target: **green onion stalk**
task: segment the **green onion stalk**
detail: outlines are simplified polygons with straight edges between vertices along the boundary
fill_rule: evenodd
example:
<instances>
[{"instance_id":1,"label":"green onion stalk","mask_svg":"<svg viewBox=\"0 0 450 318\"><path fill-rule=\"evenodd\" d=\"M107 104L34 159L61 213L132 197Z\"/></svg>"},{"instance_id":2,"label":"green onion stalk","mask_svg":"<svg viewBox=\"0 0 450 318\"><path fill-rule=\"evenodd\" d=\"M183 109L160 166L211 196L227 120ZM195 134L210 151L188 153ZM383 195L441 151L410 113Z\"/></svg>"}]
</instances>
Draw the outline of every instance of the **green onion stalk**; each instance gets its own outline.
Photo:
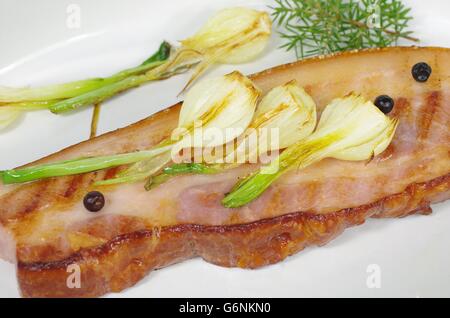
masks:
<instances>
[{"instance_id":1,"label":"green onion stalk","mask_svg":"<svg viewBox=\"0 0 450 318\"><path fill-rule=\"evenodd\" d=\"M121 71L109 77L103 78L95 78L67 83L34 88L20 88L0 87L0 129L7 127L20 117L24 112L40 110L49 110L55 113L63 113L80 107L99 103L111 97L120 92L140 85L146 82L170 76L183 70L180 69L174 70L170 73L163 74L163 69L159 68L159 73L154 70L164 65L172 66L173 61L169 64L169 59L172 49L169 43L163 42L160 46L157 52L153 54L141 64L135 67Z\"/></svg>"},{"instance_id":2,"label":"green onion stalk","mask_svg":"<svg viewBox=\"0 0 450 318\"><path fill-rule=\"evenodd\" d=\"M61 84L51 85L43 87L31 88L20 88L0 87L0 104L5 104L13 106L17 103L21 103L25 106L25 102L32 104L37 102L50 104L52 101L72 98L123 80L131 76L142 74L164 63L169 57L171 51L171 47L169 43L164 41L160 46L158 51L153 54L141 64L135 67L121 71L109 77L103 78L95 78Z\"/></svg>"},{"instance_id":3,"label":"green onion stalk","mask_svg":"<svg viewBox=\"0 0 450 318\"><path fill-rule=\"evenodd\" d=\"M181 108L178 127L174 131L170 139L164 140L163 144L172 142L181 146L173 149L189 148L193 146L192 139L195 123L201 123L201 127L206 132L211 128L221 129L234 128L240 128L244 131L253 117L259 93L250 80L238 72L233 72L224 76L200 82L188 92ZM97 185L108 185L129 182L134 182L149 179L144 187L148 190L162 182L165 176L157 177L152 177L172 161L172 151L167 154L136 163L127 169L119 173L115 178L97 182ZM217 137L207 141L209 145L218 146L234 139L238 134L227 134L227 141ZM173 171L170 166L162 171ZM182 131L185 135L177 135L178 130ZM189 165L189 169L195 169L195 165ZM204 140L199 144L205 144ZM179 167L184 166L180 163ZM183 171L187 171L185 167Z\"/></svg>"},{"instance_id":4,"label":"green onion stalk","mask_svg":"<svg viewBox=\"0 0 450 318\"><path fill-rule=\"evenodd\" d=\"M351 95L344 98L335 100L325 108L315 132L308 138L289 147L276 159L267 166L261 168L235 185L222 201L223 206L230 208L238 208L247 204L259 197L269 186L289 170L297 168L299 170L323 159L328 158L351 161L360 161L369 160L381 153L388 147L392 140L398 125L398 120L389 118L370 102L366 102L361 96Z\"/></svg>"},{"instance_id":5,"label":"green onion stalk","mask_svg":"<svg viewBox=\"0 0 450 318\"><path fill-rule=\"evenodd\" d=\"M146 151L141 151L130 153L106 156L93 157L69 160L60 162L9 170L3 171L0 172L0 177L4 185L5 184L9 184L22 183L53 177L65 176L79 174L134 163L154 157L166 152L170 149L171 146L162 146Z\"/></svg>"},{"instance_id":6,"label":"green onion stalk","mask_svg":"<svg viewBox=\"0 0 450 318\"><path fill-rule=\"evenodd\" d=\"M149 179L146 188L151 189L167 181L172 177L184 174L207 174L220 173L230 169L239 167L242 163L256 161L258 156L267 154L267 152L283 149L309 136L315 128L317 119L315 102L296 81L291 81L283 85L274 88L264 96L257 107L254 117L250 126L240 139L236 141L236 147L223 158L218 158L217 163L212 164L200 163L187 163L175 164L164 169L160 174ZM276 143L268 135L272 130L276 130L278 139Z\"/></svg>"},{"instance_id":7,"label":"green onion stalk","mask_svg":"<svg viewBox=\"0 0 450 318\"><path fill-rule=\"evenodd\" d=\"M78 174L124 165L134 164L127 168L124 174L120 174L112 180L107 180L99 184L109 184L138 181L148 177L156 172L172 159L172 153L191 146L195 130L200 128L207 132L209 128L219 129L223 132L210 140L209 135L203 136L194 142L207 143L212 146L218 146L230 141L237 137L239 132L244 130L249 125L254 113L260 92L247 77L238 72L233 72L223 76L198 83L188 92L181 108L179 119L179 126L174 131L171 137L165 140L151 149L116 155L77 159L9 170L1 172L0 177L4 184L20 183L55 177ZM234 133L226 135L225 141L222 137L230 127ZM196 127L195 123L201 123L201 127Z\"/></svg>"},{"instance_id":8,"label":"green onion stalk","mask_svg":"<svg viewBox=\"0 0 450 318\"><path fill-rule=\"evenodd\" d=\"M349 95L349 96L332 101L325 109L318 124L316 131L306 138L300 140L288 147L276 158L270 164L263 166L235 184L222 201L223 206L230 208L239 208L258 198L269 187L285 173L294 169L300 170L314 163L326 158L333 158L341 160L354 161L369 160L383 152L389 145L393 138L398 124L398 120L387 117L373 104L364 100L361 96ZM152 178L146 187L153 188L167 181L173 176L183 174L211 174L225 171L227 166L199 164L178 164L165 168L161 174Z\"/></svg>"},{"instance_id":9,"label":"green onion stalk","mask_svg":"<svg viewBox=\"0 0 450 318\"><path fill-rule=\"evenodd\" d=\"M181 46L170 54L170 49L165 50L163 46L154 56L144 62L142 66L125 73L126 75L110 84L112 85L101 86L96 90L90 90L84 94L78 94L67 100L61 101L49 108L54 113L63 113L87 105L100 102L120 92L140 85L147 82L166 78L185 71L195 66L192 76L186 85L183 91L188 87L214 63L243 63L252 60L260 54L266 46L271 33L271 23L268 13L240 7L221 10L211 17L197 33L181 42ZM149 64L149 69L143 69Z\"/></svg>"},{"instance_id":10,"label":"green onion stalk","mask_svg":"<svg viewBox=\"0 0 450 318\"><path fill-rule=\"evenodd\" d=\"M195 66L192 76L185 88L207 70L210 65L218 63L243 63L252 60L264 50L271 33L271 23L269 15L265 12L240 7L222 10L208 20L204 27L192 36L182 41L180 47L173 49L167 42L163 42L155 53L138 66L125 70L105 78L95 78L67 83L34 88L20 88L0 87L0 108L2 108L0 115L0 129L9 125L23 112L40 109L47 109L56 114L64 113L81 107L100 103L123 91L137 87L147 82L164 79L183 72Z\"/></svg>"},{"instance_id":11,"label":"green onion stalk","mask_svg":"<svg viewBox=\"0 0 450 318\"><path fill-rule=\"evenodd\" d=\"M151 60L145 64L135 69L137 72L130 72L130 74L109 84L101 86L85 93L65 100L60 101L50 106L49 110L56 114L64 113L81 107L100 103L112 97L117 94L132 88L137 87L145 83L157 80L161 80L186 71L192 66L198 63L198 53L192 50L179 50L171 56L162 54L159 52L155 53L156 58L164 58L164 60Z\"/></svg>"}]
</instances>

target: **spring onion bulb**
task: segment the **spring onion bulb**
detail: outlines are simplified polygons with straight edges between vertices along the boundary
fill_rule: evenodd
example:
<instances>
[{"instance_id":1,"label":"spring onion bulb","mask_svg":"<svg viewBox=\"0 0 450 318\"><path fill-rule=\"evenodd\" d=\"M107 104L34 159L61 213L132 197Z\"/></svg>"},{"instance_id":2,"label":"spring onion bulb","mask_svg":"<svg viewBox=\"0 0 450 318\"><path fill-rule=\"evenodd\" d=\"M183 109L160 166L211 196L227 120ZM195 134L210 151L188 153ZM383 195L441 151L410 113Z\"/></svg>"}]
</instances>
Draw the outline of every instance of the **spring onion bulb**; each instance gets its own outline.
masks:
<instances>
[{"instance_id":1,"label":"spring onion bulb","mask_svg":"<svg viewBox=\"0 0 450 318\"><path fill-rule=\"evenodd\" d=\"M215 63L237 64L247 62L252 60L262 53L268 43L271 33L272 22L267 12L241 7L235 7L221 10L208 20L204 26L193 36L181 41L182 47L195 50L199 52L203 55L203 61L196 66L192 77L186 86L187 87L211 65Z\"/></svg>"},{"instance_id":2,"label":"spring onion bulb","mask_svg":"<svg viewBox=\"0 0 450 318\"><path fill-rule=\"evenodd\" d=\"M231 163L251 160L254 161L260 156L270 151L283 149L309 136L313 131L316 125L316 105L312 98L298 85L296 81L292 81L284 85L273 88L261 101L257 107L253 120L243 138L240 139L235 150L226 156L225 163ZM277 132L276 141L271 134L272 130Z\"/></svg>"},{"instance_id":3,"label":"spring onion bulb","mask_svg":"<svg viewBox=\"0 0 450 318\"><path fill-rule=\"evenodd\" d=\"M225 207L238 208L252 201L262 194L271 184L287 171L294 168L301 169L325 158L333 158L350 161L357 161L368 160L381 153L388 147L395 133L398 123L398 119L392 119L383 114L372 102L367 101L363 98L352 94L344 98L336 99L325 108L315 132L304 140L300 141L289 147L269 165L261 167L259 170L237 184L229 194L223 199L222 203Z\"/></svg>"},{"instance_id":4,"label":"spring onion bulb","mask_svg":"<svg viewBox=\"0 0 450 318\"><path fill-rule=\"evenodd\" d=\"M252 81L239 72L235 71L227 75L202 81L193 87L187 94L180 111L178 127L172 134L172 140L180 140L178 143L178 148L194 147L214 147L225 144L242 134L249 125L254 115L260 92L254 85ZM194 129L201 129L202 134L195 134Z\"/></svg>"},{"instance_id":5,"label":"spring onion bulb","mask_svg":"<svg viewBox=\"0 0 450 318\"><path fill-rule=\"evenodd\" d=\"M183 148L204 148L221 146L233 140L243 133L249 125L254 115L260 92L249 79L239 72L235 71L227 75L202 81L192 87L187 94L180 111L178 126L172 133L171 140L174 144L171 150L171 156L166 158L166 162L161 162L160 168L175 158ZM151 176L160 169L146 169L145 166L151 164L144 161L137 163L120 175L119 179L125 180L135 175L140 175L143 180ZM140 172L147 170L147 174ZM110 183L116 183L112 179Z\"/></svg>"},{"instance_id":6,"label":"spring onion bulb","mask_svg":"<svg viewBox=\"0 0 450 318\"><path fill-rule=\"evenodd\" d=\"M15 106L20 103L24 111L40 109L47 109L56 114L64 113L85 106L98 104L126 90L137 87L147 82L164 79L185 72L195 66L193 74L183 91L210 66L217 63L243 63L251 60L261 53L267 44L271 33L271 22L269 15L265 12L244 8L231 8L220 11L211 18L207 22L196 34L182 41L178 48L174 48L166 42L162 43L156 53L151 56L138 66L124 70L106 78L96 78L42 87L0 87L0 107L7 106ZM12 123L14 118L13 111L9 110L8 124ZM38 107L32 107L39 103Z\"/></svg>"},{"instance_id":7,"label":"spring onion bulb","mask_svg":"<svg viewBox=\"0 0 450 318\"><path fill-rule=\"evenodd\" d=\"M201 147L213 147L223 145L239 136L249 125L253 117L260 92L247 77L238 72L233 72L224 76L202 81L192 87L188 92L180 110L178 126L173 132L170 139L163 141L163 144L174 144L168 155L136 163L113 179L102 181L101 184L112 184L146 179L156 173L174 158L182 148Z\"/></svg>"},{"instance_id":8,"label":"spring onion bulb","mask_svg":"<svg viewBox=\"0 0 450 318\"><path fill-rule=\"evenodd\" d=\"M199 163L176 163L164 169L161 174L150 179L148 187L154 187L166 181L175 175L186 174L208 174L219 173L236 167L245 162L258 162L261 156L271 151L283 149L309 136L313 131L316 125L316 105L312 98L300 87L296 81L291 81L284 85L273 88L261 101L257 106L255 114L249 127L238 139L231 141L236 144L232 151L219 158L215 158L215 164ZM277 132L276 136L270 135L273 130Z\"/></svg>"},{"instance_id":9,"label":"spring onion bulb","mask_svg":"<svg viewBox=\"0 0 450 318\"><path fill-rule=\"evenodd\" d=\"M215 63L244 63L253 59L263 51L271 34L271 21L267 13L245 8L233 8L220 11L207 22L203 28L193 36L181 42L181 48L173 49L170 56L160 52L170 52L163 47L140 66L120 73L107 80L111 82L107 85L100 85L87 91L60 102L49 108L54 113L61 113L84 106L101 102L122 91L139 86L147 82L169 77L187 70L196 65L193 76L186 86L187 87L211 65Z\"/></svg>"}]
</instances>

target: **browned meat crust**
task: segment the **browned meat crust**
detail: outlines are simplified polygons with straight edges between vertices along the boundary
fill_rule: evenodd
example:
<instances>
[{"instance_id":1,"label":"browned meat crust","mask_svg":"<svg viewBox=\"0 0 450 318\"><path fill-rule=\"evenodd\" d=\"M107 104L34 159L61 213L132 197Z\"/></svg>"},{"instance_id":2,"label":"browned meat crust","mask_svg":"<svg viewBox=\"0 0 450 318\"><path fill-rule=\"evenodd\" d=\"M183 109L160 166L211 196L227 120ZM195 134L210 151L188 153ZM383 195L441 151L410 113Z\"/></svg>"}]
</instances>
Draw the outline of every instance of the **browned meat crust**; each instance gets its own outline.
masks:
<instances>
[{"instance_id":1,"label":"browned meat crust","mask_svg":"<svg viewBox=\"0 0 450 318\"><path fill-rule=\"evenodd\" d=\"M93 248L83 249L69 258L60 261L41 263L18 263L18 277L23 296L28 297L90 297L99 296L109 292L117 292L132 286L152 270L160 268L194 257L201 257L208 262L221 266L228 267L255 268L279 262L311 245L324 245L344 231L348 227L362 224L369 217L402 217L416 213L431 214L430 203L450 198L450 174L425 183L411 185L402 193L390 196L376 202L356 208L342 210L334 213L318 215L306 212L300 212L246 224L225 226L180 225L158 229L137 231L119 236L103 245ZM66 282L68 278L67 267L72 263L80 266L81 288L68 289Z\"/></svg>"},{"instance_id":2,"label":"browned meat crust","mask_svg":"<svg viewBox=\"0 0 450 318\"><path fill-rule=\"evenodd\" d=\"M325 213L306 211L258 220L252 223L223 226L211 226L196 224L179 224L158 228L142 227L139 220L124 217L123 226L117 232L105 227L100 221L88 224L94 232L90 239L96 239L92 245L66 254L51 244L35 246L27 244L17 246L18 277L23 297L91 297L122 290L133 285L151 271L193 257L201 257L207 261L222 266L231 267L254 268L278 262L308 246L325 244L341 233L348 227L361 224L369 217L402 217L416 213L427 214L431 212L430 204L450 199L450 175L447 171L441 174L434 175L411 184L402 192L359 207L337 211L340 207ZM404 92L406 86L389 87L402 81L390 82L388 86L379 86L380 73L372 74L370 78L363 80L365 92L368 98L375 98L384 89L400 91L393 116L401 115L420 131L419 138L425 141L435 138L436 123L444 127L447 122L437 120L446 112L443 106L448 98L448 49L430 48L391 48L341 54L334 58L317 58L277 67L252 76L263 92L295 76L317 100L318 106L323 107L333 98L347 93L351 83L362 80L354 77L352 72L359 67L346 68L346 75L339 72L332 75L340 80L332 84L323 82L332 67L357 63L362 70L357 74L366 72L367 57L376 65L395 56L396 63L405 62L404 66L396 66L410 76L410 64L424 58L423 54L436 64L432 71L438 75L426 85L422 92ZM116 169L82 175L52 179L21 186L0 197L0 237L2 226L6 230L13 228L14 234L26 237L32 233L31 221L40 216L42 207L74 202L80 199L80 190L88 188L92 181L111 177L116 173ZM94 155L127 152L152 146L167 136L176 124L179 109L178 105L128 127L71 147L37 162L41 163L84 155ZM67 281L70 276L66 268L72 264L80 265L81 272L81 288L68 289ZM412 98L425 96L426 100L414 115L411 109ZM393 156L400 150L392 145L379 159L384 160ZM448 144L448 134L443 134L441 144ZM107 232L105 236L94 231ZM397 146L406 146L398 142Z\"/></svg>"}]
</instances>

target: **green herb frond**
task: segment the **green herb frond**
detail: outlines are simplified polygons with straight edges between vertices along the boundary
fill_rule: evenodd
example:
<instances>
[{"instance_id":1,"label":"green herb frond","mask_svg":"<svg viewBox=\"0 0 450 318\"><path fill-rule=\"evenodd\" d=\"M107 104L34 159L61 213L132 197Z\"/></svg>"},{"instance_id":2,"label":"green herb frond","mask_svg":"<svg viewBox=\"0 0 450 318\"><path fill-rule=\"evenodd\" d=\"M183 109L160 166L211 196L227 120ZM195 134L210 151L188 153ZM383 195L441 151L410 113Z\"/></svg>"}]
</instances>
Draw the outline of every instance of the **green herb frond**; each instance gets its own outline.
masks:
<instances>
[{"instance_id":1,"label":"green herb frond","mask_svg":"<svg viewBox=\"0 0 450 318\"><path fill-rule=\"evenodd\" d=\"M411 36L412 32L407 30L409 22L412 18L410 14L410 9L405 6L401 0L275 0L276 5L271 7L274 20L281 29L280 34L285 43L281 46L288 50L294 50L299 58L332 53L341 51L374 47L384 47L396 44L401 38L416 42L419 40Z\"/></svg>"}]
</instances>

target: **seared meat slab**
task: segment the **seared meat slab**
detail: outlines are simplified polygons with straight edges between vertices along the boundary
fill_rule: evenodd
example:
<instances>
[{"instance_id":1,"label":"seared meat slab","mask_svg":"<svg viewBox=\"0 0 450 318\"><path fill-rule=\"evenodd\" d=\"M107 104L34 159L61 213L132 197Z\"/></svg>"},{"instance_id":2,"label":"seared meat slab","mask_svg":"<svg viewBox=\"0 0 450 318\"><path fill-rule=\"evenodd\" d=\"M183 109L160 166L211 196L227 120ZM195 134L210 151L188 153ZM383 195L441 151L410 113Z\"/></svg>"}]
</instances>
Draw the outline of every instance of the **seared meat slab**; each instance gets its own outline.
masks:
<instances>
[{"instance_id":1,"label":"seared meat slab","mask_svg":"<svg viewBox=\"0 0 450 318\"><path fill-rule=\"evenodd\" d=\"M177 177L150 192L145 191L142 183L113 186L93 187L91 182L113 177L121 168L75 176L50 179L18 186L0 186L0 256L18 263L18 277L23 296L98 296L111 291L119 291L134 284L150 271L197 255L217 265L253 268L277 262L309 245L322 245L337 236L347 227L363 223L367 217L400 217L415 213L430 213L430 203L450 199L450 50L437 48L391 48L341 54L332 57L311 59L265 71L251 77L263 91L295 79L309 92L321 110L333 99L354 91L373 101L379 95L386 94L394 98L396 105L390 116L399 117L400 124L393 142L384 153L370 162L349 162L327 159L303 170L290 172L274 184L257 200L239 209L226 209L219 202L239 178L256 168L249 164L217 175L189 175ZM114 154L149 148L166 137L176 125L179 109L178 105L135 124L77 145L38 161L42 163L83 156ZM100 213L90 213L83 207L82 198L90 190L99 190L105 195L106 205ZM411 74L411 67L418 62L427 62L434 70L427 83L416 83ZM81 288L67 288L67 266L77 263L81 270Z\"/></svg>"}]
</instances>

